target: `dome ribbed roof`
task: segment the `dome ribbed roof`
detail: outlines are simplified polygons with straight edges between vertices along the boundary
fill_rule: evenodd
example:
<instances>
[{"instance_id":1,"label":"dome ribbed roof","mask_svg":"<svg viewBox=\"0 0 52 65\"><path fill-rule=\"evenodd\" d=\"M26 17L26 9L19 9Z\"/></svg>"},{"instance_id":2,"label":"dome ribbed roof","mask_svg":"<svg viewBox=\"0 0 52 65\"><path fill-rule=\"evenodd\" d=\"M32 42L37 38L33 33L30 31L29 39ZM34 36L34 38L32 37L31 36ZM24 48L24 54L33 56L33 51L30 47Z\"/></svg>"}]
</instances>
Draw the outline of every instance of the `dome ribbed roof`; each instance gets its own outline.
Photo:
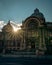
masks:
<instances>
[{"instance_id":1,"label":"dome ribbed roof","mask_svg":"<svg viewBox=\"0 0 52 65\"><path fill-rule=\"evenodd\" d=\"M34 11L34 13L30 16L33 16L44 19L44 17L43 13L40 12L39 9L36 8Z\"/></svg>"},{"instance_id":2,"label":"dome ribbed roof","mask_svg":"<svg viewBox=\"0 0 52 65\"><path fill-rule=\"evenodd\" d=\"M12 28L10 21L7 23L8 24L4 26L2 30L3 32L6 31L4 32L9 32L13 29Z\"/></svg>"}]
</instances>

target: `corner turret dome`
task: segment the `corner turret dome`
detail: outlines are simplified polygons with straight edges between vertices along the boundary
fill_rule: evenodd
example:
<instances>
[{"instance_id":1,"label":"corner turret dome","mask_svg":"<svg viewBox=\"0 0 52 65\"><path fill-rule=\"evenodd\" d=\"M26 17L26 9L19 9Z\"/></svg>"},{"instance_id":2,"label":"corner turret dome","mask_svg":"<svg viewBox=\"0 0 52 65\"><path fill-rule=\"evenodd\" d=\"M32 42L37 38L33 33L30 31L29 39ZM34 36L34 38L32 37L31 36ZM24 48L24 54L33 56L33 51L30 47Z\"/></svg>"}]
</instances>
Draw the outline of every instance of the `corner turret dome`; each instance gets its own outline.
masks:
<instances>
[{"instance_id":1,"label":"corner turret dome","mask_svg":"<svg viewBox=\"0 0 52 65\"><path fill-rule=\"evenodd\" d=\"M8 32L12 31L12 27L10 21L10 19L7 24L3 27L2 31L4 32Z\"/></svg>"}]
</instances>

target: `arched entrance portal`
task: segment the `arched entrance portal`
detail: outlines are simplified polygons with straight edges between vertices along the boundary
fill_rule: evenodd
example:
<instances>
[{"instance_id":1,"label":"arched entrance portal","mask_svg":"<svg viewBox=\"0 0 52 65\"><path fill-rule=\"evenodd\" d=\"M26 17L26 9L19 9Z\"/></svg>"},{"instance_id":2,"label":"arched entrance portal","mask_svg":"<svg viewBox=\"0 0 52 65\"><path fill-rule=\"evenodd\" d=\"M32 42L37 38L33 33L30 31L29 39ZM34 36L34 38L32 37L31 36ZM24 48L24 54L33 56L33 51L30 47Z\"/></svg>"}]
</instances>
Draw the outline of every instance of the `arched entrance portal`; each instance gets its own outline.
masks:
<instances>
[{"instance_id":1,"label":"arched entrance portal","mask_svg":"<svg viewBox=\"0 0 52 65\"><path fill-rule=\"evenodd\" d=\"M32 18L34 19L29 19L27 23L26 24L26 30L25 34L26 42L26 47L28 48L35 49L37 41L36 40L39 34L39 29L38 31L39 28L38 27L39 25L36 19Z\"/></svg>"},{"instance_id":2,"label":"arched entrance portal","mask_svg":"<svg viewBox=\"0 0 52 65\"><path fill-rule=\"evenodd\" d=\"M33 37L31 37L27 39L27 47L33 49L35 49L35 38Z\"/></svg>"}]
</instances>

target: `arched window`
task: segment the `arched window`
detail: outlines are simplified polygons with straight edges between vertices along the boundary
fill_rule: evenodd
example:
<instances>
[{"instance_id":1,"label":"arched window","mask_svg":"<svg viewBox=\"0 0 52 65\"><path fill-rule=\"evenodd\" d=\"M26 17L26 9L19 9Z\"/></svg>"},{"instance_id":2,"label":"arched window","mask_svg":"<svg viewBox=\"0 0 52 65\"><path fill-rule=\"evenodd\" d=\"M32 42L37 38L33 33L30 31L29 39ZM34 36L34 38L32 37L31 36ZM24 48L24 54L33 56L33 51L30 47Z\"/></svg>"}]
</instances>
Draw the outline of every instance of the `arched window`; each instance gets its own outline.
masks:
<instances>
[{"instance_id":1,"label":"arched window","mask_svg":"<svg viewBox=\"0 0 52 65\"><path fill-rule=\"evenodd\" d=\"M29 20L28 27L28 28L33 29L37 28L38 24L36 20L32 19L33 20Z\"/></svg>"}]
</instances>

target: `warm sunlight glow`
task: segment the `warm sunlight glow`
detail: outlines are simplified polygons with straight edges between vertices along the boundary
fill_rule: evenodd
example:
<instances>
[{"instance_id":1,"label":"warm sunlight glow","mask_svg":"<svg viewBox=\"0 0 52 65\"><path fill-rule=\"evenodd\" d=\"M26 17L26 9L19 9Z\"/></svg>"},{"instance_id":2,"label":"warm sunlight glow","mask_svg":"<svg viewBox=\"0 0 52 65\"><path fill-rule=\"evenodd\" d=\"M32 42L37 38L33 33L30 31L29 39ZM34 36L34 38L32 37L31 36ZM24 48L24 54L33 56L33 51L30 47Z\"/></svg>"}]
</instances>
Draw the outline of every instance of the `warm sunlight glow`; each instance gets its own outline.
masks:
<instances>
[{"instance_id":1,"label":"warm sunlight glow","mask_svg":"<svg viewBox=\"0 0 52 65\"><path fill-rule=\"evenodd\" d=\"M13 26L14 33L15 32L17 32L17 28Z\"/></svg>"},{"instance_id":2,"label":"warm sunlight glow","mask_svg":"<svg viewBox=\"0 0 52 65\"><path fill-rule=\"evenodd\" d=\"M16 32L22 28L13 26L14 33L15 32Z\"/></svg>"},{"instance_id":3,"label":"warm sunlight glow","mask_svg":"<svg viewBox=\"0 0 52 65\"><path fill-rule=\"evenodd\" d=\"M17 24L11 21L11 24L13 28L13 31L16 32L21 29L21 25L23 24Z\"/></svg>"}]
</instances>

